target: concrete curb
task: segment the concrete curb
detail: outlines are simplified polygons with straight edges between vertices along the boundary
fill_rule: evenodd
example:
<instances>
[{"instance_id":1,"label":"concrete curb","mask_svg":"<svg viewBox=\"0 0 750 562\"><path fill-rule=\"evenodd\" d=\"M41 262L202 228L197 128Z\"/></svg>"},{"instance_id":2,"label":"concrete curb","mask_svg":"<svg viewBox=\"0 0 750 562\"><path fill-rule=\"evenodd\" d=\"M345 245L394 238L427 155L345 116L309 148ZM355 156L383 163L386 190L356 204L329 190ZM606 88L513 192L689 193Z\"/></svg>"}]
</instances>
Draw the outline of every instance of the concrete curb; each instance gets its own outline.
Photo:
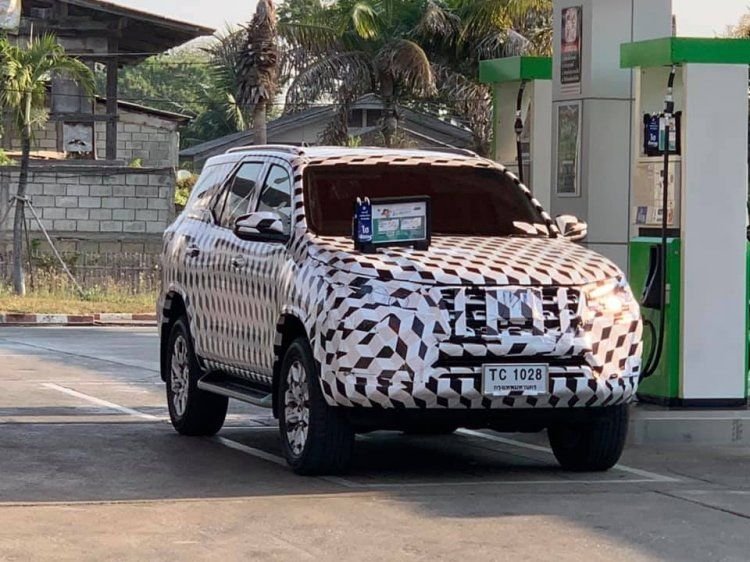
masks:
<instances>
[{"instance_id":1,"label":"concrete curb","mask_svg":"<svg viewBox=\"0 0 750 562\"><path fill-rule=\"evenodd\" d=\"M694 444L724 446L730 445L750 447L750 409L730 410L674 410L645 408L637 406L632 409L631 414L629 443L636 445L679 445Z\"/></svg>"},{"instance_id":2,"label":"concrete curb","mask_svg":"<svg viewBox=\"0 0 750 562\"><path fill-rule=\"evenodd\" d=\"M117 314L109 313L82 315L52 314L28 314L0 313L0 327L47 326L77 326L81 327L92 326L155 326L157 321L156 314Z\"/></svg>"}]
</instances>

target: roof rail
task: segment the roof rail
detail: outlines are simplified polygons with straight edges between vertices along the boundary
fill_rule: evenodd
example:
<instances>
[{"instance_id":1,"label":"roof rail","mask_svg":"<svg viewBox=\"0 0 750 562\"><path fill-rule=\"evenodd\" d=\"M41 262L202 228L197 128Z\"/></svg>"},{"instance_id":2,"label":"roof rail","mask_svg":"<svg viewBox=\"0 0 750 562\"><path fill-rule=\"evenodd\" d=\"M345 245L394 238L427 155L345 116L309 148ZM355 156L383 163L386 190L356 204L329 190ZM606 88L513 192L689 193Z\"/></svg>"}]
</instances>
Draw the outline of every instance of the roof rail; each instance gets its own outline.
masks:
<instances>
[{"instance_id":1,"label":"roof rail","mask_svg":"<svg viewBox=\"0 0 750 562\"><path fill-rule=\"evenodd\" d=\"M418 149L420 150L436 152L441 152L445 153L472 157L481 158L476 152L466 149L450 147L426 147Z\"/></svg>"},{"instance_id":2,"label":"roof rail","mask_svg":"<svg viewBox=\"0 0 750 562\"><path fill-rule=\"evenodd\" d=\"M241 152L261 151L266 150L264 151L273 150L298 155L303 152L302 147L290 145L284 145L275 144L271 145L253 145L231 148L226 151L225 154L229 154Z\"/></svg>"}]
</instances>

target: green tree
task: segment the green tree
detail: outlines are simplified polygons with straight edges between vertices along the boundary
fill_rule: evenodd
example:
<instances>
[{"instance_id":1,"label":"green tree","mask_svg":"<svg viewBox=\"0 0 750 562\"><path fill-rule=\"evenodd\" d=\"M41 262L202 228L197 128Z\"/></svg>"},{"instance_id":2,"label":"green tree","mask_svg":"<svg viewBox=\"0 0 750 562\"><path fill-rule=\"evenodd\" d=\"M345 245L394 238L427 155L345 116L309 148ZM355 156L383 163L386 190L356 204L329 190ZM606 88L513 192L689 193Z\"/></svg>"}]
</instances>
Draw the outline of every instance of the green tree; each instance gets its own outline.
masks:
<instances>
[{"instance_id":1,"label":"green tree","mask_svg":"<svg viewBox=\"0 0 750 562\"><path fill-rule=\"evenodd\" d=\"M267 112L279 89L279 50L277 25L278 21L273 0L260 0L253 18L247 30L245 46L240 55L238 62L239 68L237 100L239 107L252 114L252 122L255 144L267 144Z\"/></svg>"},{"instance_id":2,"label":"green tree","mask_svg":"<svg viewBox=\"0 0 750 562\"><path fill-rule=\"evenodd\" d=\"M171 111L191 116L193 120L181 130L181 146L184 148L236 132L244 127L244 121L238 121L231 100L237 87L234 83L227 83L227 78L236 63L225 60L227 41L234 38L233 32L229 31L207 46L186 47L147 59L140 64L124 68L120 73L119 88L120 99L167 111ZM102 72L97 74L98 90L103 93L107 76Z\"/></svg>"},{"instance_id":3,"label":"green tree","mask_svg":"<svg viewBox=\"0 0 750 562\"><path fill-rule=\"evenodd\" d=\"M734 38L750 38L750 11L741 17L737 25L729 27L727 35Z\"/></svg>"},{"instance_id":4,"label":"green tree","mask_svg":"<svg viewBox=\"0 0 750 562\"><path fill-rule=\"evenodd\" d=\"M479 62L484 59L533 54L551 55L552 19L552 0L429 0L414 30L414 37L424 48L433 63L434 71L438 79L439 90L429 110L448 113L462 119L474 135L474 150L485 156L489 154L492 131L492 101L490 88L479 82Z\"/></svg>"},{"instance_id":5,"label":"green tree","mask_svg":"<svg viewBox=\"0 0 750 562\"><path fill-rule=\"evenodd\" d=\"M30 162L31 144L35 129L43 127L48 119L46 97L48 88L55 74L62 74L78 83L86 94L93 95L96 87L93 72L83 63L66 55L64 49L52 34L30 39L25 46L17 46L5 38L0 39L0 75L3 85L0 95L0 106L14 117L21 135L22 152L13 231L13 283L15 292L19 295L25 295L25 284L22 255L23 249L22 231L25 218L25 200Z\"/></svg>"},{"instance_id":6,"label":"green tree","mask_svg":"<svg viewBox=\"0 0 750 562\"><path fill-rule=\"evenodd\" d=\"M281 27L281 33L288 50L286 63L295 75L287 94L287 109L296 109L318 101L329 99L334 101L345 111L353 100L367 93L377 93L383 102L384 110L382 129L385 146L392 146L397 131L399 118L396 108L399 99L424 97L435 94L435 80L429 59L423 48L413 40L411 33L425 2L410 0L340 0L332 4L318 5L311 3L303 19L284 23Z\"/></svg>"}]
</instances>

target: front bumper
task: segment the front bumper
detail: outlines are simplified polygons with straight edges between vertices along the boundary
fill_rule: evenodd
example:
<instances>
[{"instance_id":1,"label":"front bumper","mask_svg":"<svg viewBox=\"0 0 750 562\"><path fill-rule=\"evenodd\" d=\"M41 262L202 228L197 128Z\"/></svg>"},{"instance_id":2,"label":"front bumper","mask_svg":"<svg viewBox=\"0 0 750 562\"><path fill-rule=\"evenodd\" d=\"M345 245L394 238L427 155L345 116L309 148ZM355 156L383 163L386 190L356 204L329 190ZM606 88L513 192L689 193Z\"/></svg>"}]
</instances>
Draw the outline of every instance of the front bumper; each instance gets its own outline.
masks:
<instances>
[{"instance_id":1,"label":"front bumper","mask_svg":"<svg viewBox=\"0 0 750 562\"><path fill-rule=\"evenodd\" d=\"M575 310L524 328L513 327L468 339L456 336L456 315L449 312L440 293L424 295L413 308L380 305L367 300L338 299L329 307L328 326L318 343L317 357L321 365L321 385L328 404L337 406L404 409L452 409L475 410L596 408L628 403L636 395L641 372L642 324L639 316L588 315L583 322L580 310L585 304L578 300ZM514 395L499 397L483 395L481 384L482 364L506 362L544 363L550 365L548 394L533 396ZM566 311L572 308L562 295L555 311Z\"/></svg>"},{"instance_id":2,"label":"front bumper","mask_svg":"<svg viewBox=\"0 0 750 562\"><path fill-rule=\"evenodd\" d=\"M325 396L330 405L356 407L438 409L532 409L606 407L630 402L634 397L638 388L640 369L631 369L622 376L606 379L594 377L590 370L555 366L551 365L549 371L549 391L547 395L527 396L488 397L482 394L480 369L462 368L436 369L427 376L414 380L407 372L398 372L390 376L374 375L352 372L323 372L321 380Z\"/></svg>"}]
</instances>

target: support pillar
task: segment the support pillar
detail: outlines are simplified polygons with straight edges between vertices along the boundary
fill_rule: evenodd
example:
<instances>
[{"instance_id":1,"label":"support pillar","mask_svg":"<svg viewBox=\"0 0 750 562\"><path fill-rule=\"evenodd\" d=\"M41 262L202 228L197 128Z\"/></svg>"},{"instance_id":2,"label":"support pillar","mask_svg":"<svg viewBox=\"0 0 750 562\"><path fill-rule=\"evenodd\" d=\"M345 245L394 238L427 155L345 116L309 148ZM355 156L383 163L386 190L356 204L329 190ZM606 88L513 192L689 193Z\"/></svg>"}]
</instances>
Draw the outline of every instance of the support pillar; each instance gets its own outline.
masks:
<instances>
[{"instance_id":1,"label":"support pillar","mask_svg":"<svg viewBox=\"0 0 750 562\"><path fill-rule=\"evenodd\" d=\"M550 210L553 215L573 214L589 223L588 247L613 259L623 269L627 269L630 216L631 129L634 95L632 71L620 68L620 44L670 35L672 28L672 0L556 0L554 4L554 42L552 108L552 173Z\"/></svg>"}]
</instances>

